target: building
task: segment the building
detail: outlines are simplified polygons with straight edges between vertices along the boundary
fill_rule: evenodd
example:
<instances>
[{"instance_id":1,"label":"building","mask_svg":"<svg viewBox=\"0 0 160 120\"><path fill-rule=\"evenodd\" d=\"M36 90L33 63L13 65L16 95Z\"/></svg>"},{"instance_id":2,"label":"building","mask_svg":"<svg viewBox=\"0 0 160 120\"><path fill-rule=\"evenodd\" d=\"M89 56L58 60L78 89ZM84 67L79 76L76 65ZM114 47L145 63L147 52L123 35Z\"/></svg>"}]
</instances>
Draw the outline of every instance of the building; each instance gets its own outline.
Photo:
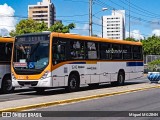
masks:
<instances>
[{"instance_id":1,"label":"building","mask_svg":"<svg viewBox=\"0 0 160 120\"><path fill-rule=\"evenodd\" d=\"M102 29L102 37L106 38L117 39L121 40L125 39L125 10L112 10L112 15L107 16L103 16L102 19L103 26Z\"/></svg>"},{"instance_id":2,"label":"building","mask_svg":"<svg viewBox=\"0 0 160 120\"><path fill-rule=\"evenodd\" d=\"M50 2L52 1L50 0L43 0L42 2L38 2L37 5L29 5L28 8L28 18L30 18L37 21L43 21L48 25L48 29L51 25L53 25L55 21L55 13L56 15L54 4Z\"/></svg>"}]
</instances>

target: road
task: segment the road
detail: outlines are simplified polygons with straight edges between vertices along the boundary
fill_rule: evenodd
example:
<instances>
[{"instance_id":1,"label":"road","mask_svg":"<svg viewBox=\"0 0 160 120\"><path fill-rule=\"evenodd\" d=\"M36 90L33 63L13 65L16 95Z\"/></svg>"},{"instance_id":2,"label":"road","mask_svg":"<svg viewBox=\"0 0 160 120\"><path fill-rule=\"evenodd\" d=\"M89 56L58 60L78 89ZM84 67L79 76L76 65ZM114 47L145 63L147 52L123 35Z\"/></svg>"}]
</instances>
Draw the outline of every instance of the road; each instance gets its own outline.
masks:
<instances>
[{"instance_id":1,"label":"road","mask_svg":"<svg viewBox=\"0 0 160 120\"><path fill-rule=\"evenodd\" d=\"M66 104L59 106L50 107L39 109L34 110L37 111L151 111L160 111L160 90L158 89L153 89L151 90L143 91L132 93L120 95L110 96L112 97L106 97L98 99L91 100L75 103L70 104ZM116 119L114 118L94 117L88 117L84 119L87 120L103 120L110 119L108 120ZM135 119L146 120L158 119L160 118L154 117L150 118L144 117L140 117L142 118L137 118ZM132 118L124 118L125 117L121 118L115 118L121 120L127 119L134 119ZM80 113L75 113L73 112L74 115L72 116L80 116L77 114L82 114ZM76 118L72 117L68 120L75 120L75 119ZM76 120L81 120L83 118L77 117ZM63 118L57 118L58 120Z\"/></svg>"},{"instance_id":2,"label":"road","mask_svg":"<svg viewBox=\"0 0 160 120\"><path fill-rule=\"evenodd\" d=\"M64 94L67 92L64 89L60 88L56 89L52 89L44 92L45 93L37 94L33 89L25 88L18 88L13 92L15 93L9 94L0 94L0 102L2 102L14 100L24 99L27 98L25 99L30 98L34 98L42 96L56 95L59 94ZM126 81L125 86L130 85L134 85L144 83L150 82L145 78L140 78L142 79L135 79L130 81ZM107 85L101 85L98 87L92 88L86 87L80 88L80 91L84 91L96 89L100 89L114 87L109 84L105 84Z\"/></svg>"},{"instance_id":3,"label":"road","mask_svg":"<svg viewBox=\"0 0 160 120\"><path fill-rule=\"evenodd\" d=\"M92 115L88 115L91 117L73 117L76 116L81 116L80 114L84 115L85 114L80 113L85 111L89 113L89 111L96 111L100 113L101 115L101 110L104 116L104 111L105 112L108 111L132 111L130 112L137 111L149 111L147 112L156 111L160 111L160 92L159 88L155 88L157 89L151 89L143 91L135 92L107 97L78 102L60 105L56 106L52 106L44 108L39 108L30 110L28 111L35 112L41 112L43 115L43 110L51 115L56 114L52 111L81 111L79 112L70 112L69 115L73 116L71 117L52 117L38 118L34 118L34 120L45 120L43 119L50 120L83 120L81 119L90 120L125 120L123 119L132 120L134 119L139 120L159 120L159 118L157 117L136 117L138 118L130 117L114 117L116 115L121 113L114 113L112 117L92 117ZM149 82L144 79L140 79L142 80L136 81L134 80L126 83L126 87L128 85L138 84L146 82ZM64 92L64 90L54 90L52 91L48 91L44 92L48 95L52 94L49 92L52 92L53 94L63 94ZM30 91L34 97L38 96L32 90ZM99 88L94 88L96 89L100 89L104 87L112 87L108 85L109 86L102 86ZM20 118L11 118L11 120L18 120L22 118ZM82 88L81 91L86 90L88 90L88 88ZM8 118L2 118L2 120L8 120ZM27 120L33 120L33 118L27 118ZM57 115L59 114L63 114L64 113L58 112ZM14 93L13 92L13 96L15 94L19 95L20 94ZM53 91L56 92L54 93L53 92ZM26 96L31 96L29 95L28 95ZM39 96L44 96L42 95L41 95Z\"/></svg>"}]
</instances>

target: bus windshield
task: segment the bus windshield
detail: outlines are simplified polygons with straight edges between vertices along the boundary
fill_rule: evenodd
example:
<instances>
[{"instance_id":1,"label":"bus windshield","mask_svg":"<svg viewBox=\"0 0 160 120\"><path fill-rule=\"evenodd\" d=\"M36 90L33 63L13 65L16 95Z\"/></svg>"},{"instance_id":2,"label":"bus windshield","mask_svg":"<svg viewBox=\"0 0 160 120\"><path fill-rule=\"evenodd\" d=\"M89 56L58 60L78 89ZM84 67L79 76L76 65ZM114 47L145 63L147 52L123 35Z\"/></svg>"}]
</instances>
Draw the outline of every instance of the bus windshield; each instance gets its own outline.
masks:
<instances>
[{"instance_id":1,"label":"bus windshield","mask_svg":"<svg viewBox=\"0 0 160 120\"><path fill-rule=\"evenodd\" d=\"M42 70L48 65L49 59L49 39L48 35L47 35L39 36L23 36L17 37L15 43L14 47L13 60L13 64L14 68L18 70L18 69L27 71L28 70L32 71L33 70Z\"/></svg>"}]
</instances>

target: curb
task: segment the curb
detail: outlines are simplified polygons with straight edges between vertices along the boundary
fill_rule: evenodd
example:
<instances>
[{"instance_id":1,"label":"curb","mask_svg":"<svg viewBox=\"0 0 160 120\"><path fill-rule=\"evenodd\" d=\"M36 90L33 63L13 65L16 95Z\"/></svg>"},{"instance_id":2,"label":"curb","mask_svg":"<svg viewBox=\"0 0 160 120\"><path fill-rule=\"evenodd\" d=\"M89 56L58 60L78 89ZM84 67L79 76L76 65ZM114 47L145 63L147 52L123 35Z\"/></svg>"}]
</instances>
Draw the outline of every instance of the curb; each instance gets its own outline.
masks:
<instances>
[{"instance_id":1,"label":"curb","mask_svg":"<svg viewBox=\"0 0 160 120\"><path fill-rule=\"evenodd\" d=\"M128 90L117 92L115 92L103 94L96 95L83 97L70 99L57 101L43 103L30 105L17 107L13 108L2 109L0 110L0 114L2 114L2 112L18 112L27 110L32 109L45 107L58 105L63 104L78 102L88 100L100 98L110 96L119 95L128 93L142 91L151 89L160 88L160 85L157 86L147 87L135 89Z\"/></svg>"}]
</instances>

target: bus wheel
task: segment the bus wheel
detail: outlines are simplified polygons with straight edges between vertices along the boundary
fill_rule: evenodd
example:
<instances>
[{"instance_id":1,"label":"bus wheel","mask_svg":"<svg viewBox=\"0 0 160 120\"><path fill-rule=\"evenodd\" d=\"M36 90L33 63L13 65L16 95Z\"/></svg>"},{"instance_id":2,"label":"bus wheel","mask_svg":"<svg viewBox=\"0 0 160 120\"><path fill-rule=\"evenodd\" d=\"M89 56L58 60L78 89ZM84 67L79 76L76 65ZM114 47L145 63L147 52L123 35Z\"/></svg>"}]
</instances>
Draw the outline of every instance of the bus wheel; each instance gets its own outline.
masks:
<instances>
[{"instance_id":1,"label":"bus wheel","mask_svg":"<svg viewBox=\"0 0 160 120\"><path fill-rule=\"evenodd\" d=\"M75 74L71 74L69 77L67 91L68 89L68 93L69 92L77 91L79 88L79 82L78 78Z\"/></svg>"},{"instance_id":2,"label":"bus wheel","mask_svg":"<svg viewBox=\"0 0 160 120\"><path fill-rule=\"evenodd\" d=\"M2 84L2 90L1 88L2 92L3 93L10 93L14 91L14 87L12 85L12 81L10 76L7 76L3 79Z\"/></svg>"},{"instance_id":3,"label":"bus wheel","mask_svg":"<svg viewBox=\"0 0 160 120\"><path fill-rule=\"evenodd\" d=\"M117 81L117 85L121 86L124 85L124 77L125 77L123 73L124 72L119 72L118 74Z\"/></svg>"}]
</instances>

